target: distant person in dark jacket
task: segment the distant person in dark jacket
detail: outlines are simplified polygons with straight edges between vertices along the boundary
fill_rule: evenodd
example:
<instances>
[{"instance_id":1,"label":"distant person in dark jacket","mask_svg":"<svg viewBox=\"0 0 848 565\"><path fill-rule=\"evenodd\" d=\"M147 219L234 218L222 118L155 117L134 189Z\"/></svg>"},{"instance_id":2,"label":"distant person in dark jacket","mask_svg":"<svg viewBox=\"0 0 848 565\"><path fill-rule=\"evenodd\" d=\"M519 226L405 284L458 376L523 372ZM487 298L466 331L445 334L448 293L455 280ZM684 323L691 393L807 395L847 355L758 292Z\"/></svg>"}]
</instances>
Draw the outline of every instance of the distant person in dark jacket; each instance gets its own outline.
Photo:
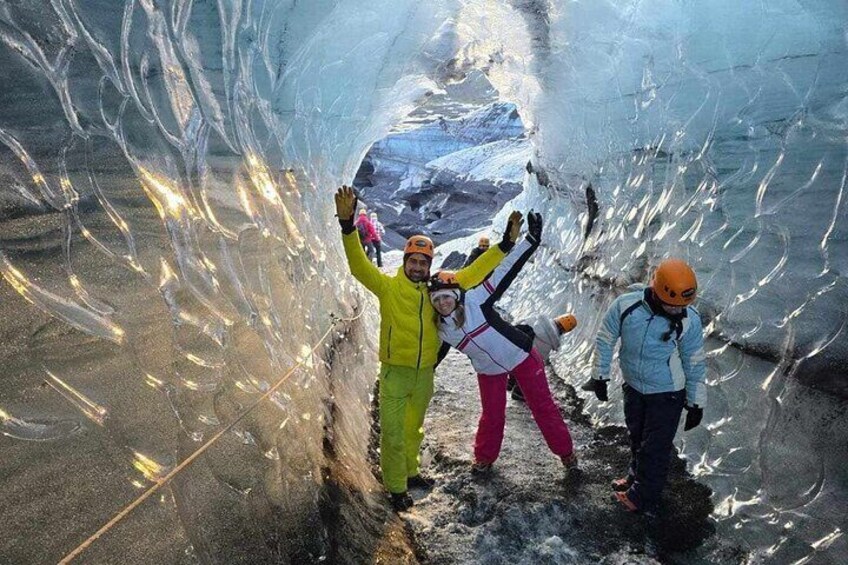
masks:
<instances>
[{"instance_id":1,"label":"distant person in dark jacket","mask_svg":"<svg viewBox=\"0 0 848 565\"><path fill-rule=\"evenodd\" d=\"M490 245L490 241L488 237L483 236L479 238L477 247L474 248L470 253L464 265L462 266L466 267L470 265L483 253L488 250Z\"/></svg>"}]
</instances>

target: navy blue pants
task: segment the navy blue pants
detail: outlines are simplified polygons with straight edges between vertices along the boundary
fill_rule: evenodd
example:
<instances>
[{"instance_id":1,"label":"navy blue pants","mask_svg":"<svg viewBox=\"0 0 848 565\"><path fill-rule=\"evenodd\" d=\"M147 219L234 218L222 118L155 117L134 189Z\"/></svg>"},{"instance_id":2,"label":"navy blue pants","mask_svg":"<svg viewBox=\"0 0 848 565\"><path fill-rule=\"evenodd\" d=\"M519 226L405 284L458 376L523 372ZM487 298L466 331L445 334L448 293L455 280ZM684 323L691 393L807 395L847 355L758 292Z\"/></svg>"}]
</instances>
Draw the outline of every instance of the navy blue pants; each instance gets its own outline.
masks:
<instances>
[{"instance_id":1,"label":"navy blue pants","mask_svg":"<svg viewBox=\"0 0 848 565\"><path fill-rule=\"evenodd\" d=\"M629 475L633 483L627 494L631 501L641 510L652 510L658 503L667 478L674 439L685 401L685 390L665 393L642 394L624 383L624 409L626 425L629 433L632 453Z\"/></svg>"}]
</instances>

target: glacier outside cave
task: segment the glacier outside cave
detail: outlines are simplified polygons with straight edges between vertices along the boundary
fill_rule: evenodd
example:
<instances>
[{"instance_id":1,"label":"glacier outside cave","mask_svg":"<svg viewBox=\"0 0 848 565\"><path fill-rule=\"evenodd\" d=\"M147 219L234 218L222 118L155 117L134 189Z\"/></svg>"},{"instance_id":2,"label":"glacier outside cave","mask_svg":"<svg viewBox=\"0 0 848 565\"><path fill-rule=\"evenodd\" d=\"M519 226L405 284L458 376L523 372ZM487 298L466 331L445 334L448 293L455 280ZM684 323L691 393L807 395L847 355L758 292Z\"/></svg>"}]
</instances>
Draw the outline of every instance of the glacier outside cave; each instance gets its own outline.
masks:
<instances>
[{"instance_id":1,"label":"glacier outside cave","mask_svg":"<svg viewBox=\"0 0 848 565\"><path fill-rule=\"evenodd\" d=\"M616 289L643 280L664 254L691 260L701 279L700 311L708 318L710 402L705 426L677 439L695 477L712 488L716 534L739 546L750 562L838 563L848 559L848 424L847 416L848 228L848 5L842 0L730 1L408 0L6 0L0 2L0 251L3 382L0 386L0 514L5 525L0 562L56 562L223 429L221 440L84 553L85 562L242 562L302 562L328 556L351 563L357 559L356 535L333 528L374 512L381 491L368 462L371 387L376 370L373 302L347 273L332 207L333 187L351 181L370 146L442 92L485 75L501 100L517 106L532 149L522 191L507 207L541 210L547 219L545 250L523 277L508 307L517 316L573 310L582 321L579 332L553 361L557 377L577 385L585 376L598 317ZM341 515L327 515L329 479L358 496ZM620 401L600 406L587 402L597 423L621 422ZM285 374L285 383L244 419L227 427ZM598 214L586 238L588 185L597 197ZM442 252L471 247L468 238L444 244Z\"/></svg>"}]
</instances>

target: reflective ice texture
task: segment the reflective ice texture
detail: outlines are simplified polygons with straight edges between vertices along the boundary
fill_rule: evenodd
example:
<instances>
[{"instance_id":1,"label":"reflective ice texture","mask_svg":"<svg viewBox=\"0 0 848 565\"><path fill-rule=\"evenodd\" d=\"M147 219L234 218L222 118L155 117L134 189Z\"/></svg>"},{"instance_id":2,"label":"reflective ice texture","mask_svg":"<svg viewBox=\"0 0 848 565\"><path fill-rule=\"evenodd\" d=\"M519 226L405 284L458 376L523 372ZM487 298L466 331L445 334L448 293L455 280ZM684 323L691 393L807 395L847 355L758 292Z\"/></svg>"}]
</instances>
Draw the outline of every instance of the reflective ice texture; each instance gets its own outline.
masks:
<instances>
[{"instance_id":1,"label":"reflective ice texture","mask_svg":"<svg viewBox=\"0 0 848 565\"><path fill-rule=\"evenodd\" d=\"M0 388L0 476L0 516L5 526L0 561L54 563L241 413L291 369L296 369L277 393L224 436L202 458L91 549L90 560L114 561L118 552L130 562L235 561L248 554L257 562L319 559L335 534L322 516L323 482L331 474L361 493L378 489L366 460L374 363L372 335L341 321L312 356L311 351L337 318L355 318L354 306L364 295L346 274L329 190L342 178L350 178L369 145L438 88L430 79L442 57L427 55L444 19L440 3L297 1L26 0L0 3L0 251L3 384ZM373 312L353 324L374 327Z\"/></svg>"},{"instance_id":2,"label":"reflective ice texture","mask_svg":"<svg viewBox=\"0 0 848 565\"><path fill-rule=\"evenodd\" d=\"M537 61L544 86L529 117L537 125L535 173L516 205L547 210L547 248L514 297L513 308L528 313L544 302L548 311L575 310L582 324L554 365L574 385L587 378L594 333L606 305L628 284L649 282L652 268L665 256L679 256L693 263L700 281L699 309L707 324L710 402L703 427L677 437L694 473L712 487L720 531L760 558L784 562L845 559L848 495L848 424L845 419L848 394L848 341L845 328L848 312L848 217L845 200L848 153L848 52L846 45L848 6L841 2L659 2L562 3L551 13L544 57ZM589 409L602 421L622 422L620 389L614 385L611 403L600 405L592 398Z\"/></svg>"}]
</instances>

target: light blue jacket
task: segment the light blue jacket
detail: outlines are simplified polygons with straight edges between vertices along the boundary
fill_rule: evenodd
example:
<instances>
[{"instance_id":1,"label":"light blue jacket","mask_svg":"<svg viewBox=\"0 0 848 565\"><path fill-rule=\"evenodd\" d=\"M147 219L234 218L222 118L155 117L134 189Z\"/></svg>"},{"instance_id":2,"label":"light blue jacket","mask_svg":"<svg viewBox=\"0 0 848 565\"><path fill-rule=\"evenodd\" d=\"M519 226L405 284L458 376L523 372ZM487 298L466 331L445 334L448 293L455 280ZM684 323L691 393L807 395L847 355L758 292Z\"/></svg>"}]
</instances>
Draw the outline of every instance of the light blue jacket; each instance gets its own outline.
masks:
<instances>
[{"instance_id":1,"label":"light blue jacket","mask_svg":"<svg viewBox=\"0 0 848 565\"><path fill-rule=\"evenodd\" d=\"M692 307L686 307L680 335L673 331L666 342L662 337L672 329L668 318L655 314L645 299L644 290L622 294L612 304L606 314L597 335L592 364L592 378L598 380L608 380L616 341L621 338L619 361L625 382L642 394L649 394L678 391L686 388L687 405L706 406L705 374L706 370L702 324L698 312ZM622 320L622 314L635 303L639 305Z\"/></svg>"}]
</instances>

